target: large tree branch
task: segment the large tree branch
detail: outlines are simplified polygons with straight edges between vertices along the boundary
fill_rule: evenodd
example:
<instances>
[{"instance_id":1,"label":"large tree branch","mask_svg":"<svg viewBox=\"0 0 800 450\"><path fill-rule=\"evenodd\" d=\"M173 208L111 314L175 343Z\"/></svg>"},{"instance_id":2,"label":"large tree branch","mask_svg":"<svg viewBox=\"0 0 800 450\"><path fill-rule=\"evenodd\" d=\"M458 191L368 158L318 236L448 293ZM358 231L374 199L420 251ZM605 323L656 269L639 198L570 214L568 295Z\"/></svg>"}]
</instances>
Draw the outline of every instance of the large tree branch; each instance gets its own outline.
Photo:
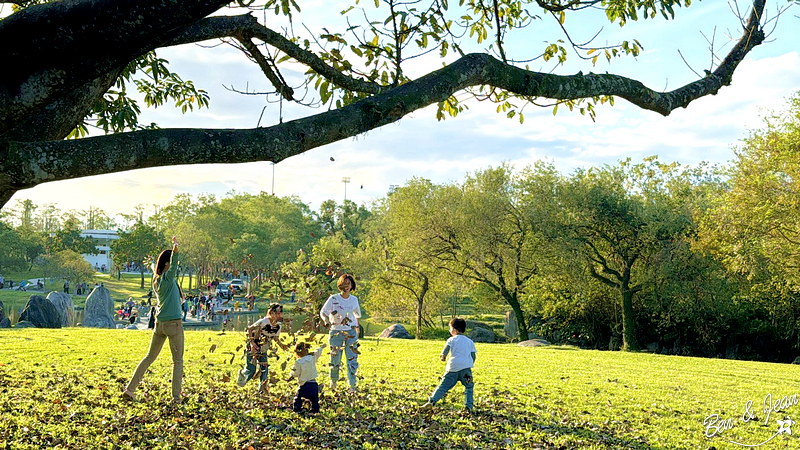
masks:
<instances>
[{"instance_id":1,"label":"large tree branch","mask_svg":"<svg viewBox=\"0 0 800 450\"><path fill-rule=\"evenodd\" d=\"M0 58L6 69L0 73L0 134L33 115L65 94L127 64L143 54L161 46L181 30L226 5L228 0L84 0L52 2L28 7L0 21L0 41L14 44L0 46Z\"/></svg>"},{"instance_id":2,"label":"large tree branch","mask_svg":"<svg viewBox=\"0 0 800 450\"><path fill-rule=\"evenodd\" d=\"M65 137L88 115L94 102L103 96L115 82L121 70L114 70L72 91L44 108L37 114L29 118L21 124L17 124L3 135L3 140L16 141L39 141L58 140Z\"/></svg>"},{"instance_id":3,"label":"large tree branch","mask_svg":"<svg viewBox=\"0 0 800 450\"><path fill-rule=\"evenodd\" d=\"M765 0L757 0L745 34L717 70L711 75L670 92L661 93L648 89L640 82L616 75L596 74L565 76L528 71L504 63L486 54L472 54L464 56L452 64L418 79L342 108L266 128L237 130L201 129L171 129L139 131L78 140L28 143L0 141L0 154L6 155L6 176L0 178L0 201L6 201L16 190L31 187L44 182L158 166L206 163L236 163L258 161L279 161L317 147L351 137L396 121L411 112L445 100L454 93L471 86L484 85L495 86L523 96L557 99L574 99L605 95L613 95L626 99L640 107L667 115L671 111L703 96L716 93L719 88L730 83L735 67L753 47L761 43L764 37L757 20L763 10ZM0 123L8 125L7 117L0 117ZM0 112L6 110L0 103Z\"/></svg>"},{"instance_id":4,"label":"large tree branch","mask_svg":"<svg viewBox=\"0 0 800 450\"><path fill-rule=\"evenodd\" d=\"M620 284L613 281L597 272L596 268L595 268L592 260L590 259L587 265L591 276L601 282L607 285L615 288L619 288Z\"/></svg>"}]
</instances>

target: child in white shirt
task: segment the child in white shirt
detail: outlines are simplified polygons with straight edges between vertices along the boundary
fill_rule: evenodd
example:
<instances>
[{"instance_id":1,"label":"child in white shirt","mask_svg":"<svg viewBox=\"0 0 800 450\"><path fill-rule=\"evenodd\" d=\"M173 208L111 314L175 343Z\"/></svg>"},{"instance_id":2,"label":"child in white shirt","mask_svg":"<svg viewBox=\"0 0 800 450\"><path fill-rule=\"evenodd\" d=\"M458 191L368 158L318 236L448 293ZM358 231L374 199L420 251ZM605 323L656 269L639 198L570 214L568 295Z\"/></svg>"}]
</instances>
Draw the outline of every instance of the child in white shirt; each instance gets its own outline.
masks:
<instances>
[{"instance_id":1,"label":"child in white shirt","mask_svg":"<svg viewBox=\"0 0 800 450\"><path fill-rule=\"evenodd\" d=\"M316 380L317 374L316 363L320 356L323 349L326 345L322 344L313 354L309 354L310 344L304 342L296 344L295 351L297 359L292 368L291 373L291 378L297 378L299 385L298 390L294 399L293 410L298 413L302 412L303 408L303 400L307 399L311 401L311 413L319 413L319 388Z\"/></svg>"},{"instance_id":2,"label":"child in white shirt","mask_svg":"<svg viewBox=\"0 0 800 450\"><path fill-rule=\"evenodd\" d=\"M451 337L447 340L440 357L442 361L448 360L445 373L439 385L426 404L422 406L422 410L430 410L457 382L461 382L465 389L465 406L468 412L472 412L473 406L473 395L474 381L472 377L472 369L476 356L476 349L473 341L463 334L466 329L466 321L461 318L453 318L449 323Z\"/></svg>"}]
</instances>

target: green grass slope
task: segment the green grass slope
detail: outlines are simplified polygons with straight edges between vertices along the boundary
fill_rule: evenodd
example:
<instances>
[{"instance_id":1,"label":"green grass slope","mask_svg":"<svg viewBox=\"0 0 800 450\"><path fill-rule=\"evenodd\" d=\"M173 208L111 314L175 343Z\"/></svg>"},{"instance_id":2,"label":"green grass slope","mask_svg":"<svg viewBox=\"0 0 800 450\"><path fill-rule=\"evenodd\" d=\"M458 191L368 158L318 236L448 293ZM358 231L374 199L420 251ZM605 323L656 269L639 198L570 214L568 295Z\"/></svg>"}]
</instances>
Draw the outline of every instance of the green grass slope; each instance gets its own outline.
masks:
<instances>
[{"instance_id":1,"label":"green grass slope","mask_svg":"<svg viewBox=\"0 0 800 450\"><path fill-rule=\"evenodd\" d=\"M760 448L779 449L800 448L800 437L780 431L778 420L800 416L796 400L796 366L763 363L579 350L565 347L524 348L513 345L478 344L478 360L474 370L476 412L471 416L463 413L463 388L458 384L431 413L418 413L418 408L437 385L445 364L437 360L443 341L362 340L359 393L351 396L343 390L323 393L321 414L301 417L288 410L296 385L284 381L294 356L283 352L269 363L271 372L279 378L268 395L259 396L254 381L242 389L235 386L235 372L240 368L243 333L186 332L184 406L169 407L170 355L166 347L141 384L137 403L124 403L117 398L149 343L150 333L125 330L72 329L0 329L0 448L90 448L127 449L138 448L237 449L258 448L374 448L621 449L734 449L767 441ZM732 426L708 438L717 428L704 426L704 419L715 413ZM318 364L320 384L327 384L327 350ZM765 413L764 400L769 394L782 410Z\"/></svg>"}]
</instances>

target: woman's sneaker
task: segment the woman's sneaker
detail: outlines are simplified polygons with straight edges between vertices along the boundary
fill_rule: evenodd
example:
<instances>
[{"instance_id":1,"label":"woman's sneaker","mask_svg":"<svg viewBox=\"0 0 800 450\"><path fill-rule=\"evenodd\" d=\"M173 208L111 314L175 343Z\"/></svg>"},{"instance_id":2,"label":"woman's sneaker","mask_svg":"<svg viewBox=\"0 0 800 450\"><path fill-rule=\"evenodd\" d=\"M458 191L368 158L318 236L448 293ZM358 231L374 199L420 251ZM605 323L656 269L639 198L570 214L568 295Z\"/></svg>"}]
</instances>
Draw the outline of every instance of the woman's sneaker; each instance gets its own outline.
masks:
<instances>
[{"instance_id":1,"label":"woman's sneaker","mask_svg":"<svg viewBox=\"0 0 800 450\"><path fill-rule=\"evenodd\" d=\"M246 384L248 380L247 378L247 374L242 370L238 371L237 384L240 387L244 387Z\"/></svg>"}]
</instances>

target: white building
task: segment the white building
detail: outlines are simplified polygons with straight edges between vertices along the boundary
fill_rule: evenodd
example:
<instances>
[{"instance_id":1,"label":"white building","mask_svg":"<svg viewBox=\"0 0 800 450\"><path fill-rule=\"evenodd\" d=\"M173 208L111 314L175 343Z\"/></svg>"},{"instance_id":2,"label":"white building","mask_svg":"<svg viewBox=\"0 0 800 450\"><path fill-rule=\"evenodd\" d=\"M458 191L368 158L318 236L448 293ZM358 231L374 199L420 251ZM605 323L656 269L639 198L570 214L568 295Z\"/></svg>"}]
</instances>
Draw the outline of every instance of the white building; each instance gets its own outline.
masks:
<instances>
[{"instance_id":1,"label":"white building","mask_svg":"<svg viewBox=\"0 0 800 450\"><path fill-rule=\"evenodd\" d=\"M104 272L109 272L112 265L110 246L111 242L120 239L116 230L85 230L81 232L81 237L89 237L95 240L96 254L82 254L85 260L96 270Z\"/></svg>"}]
</instances>

